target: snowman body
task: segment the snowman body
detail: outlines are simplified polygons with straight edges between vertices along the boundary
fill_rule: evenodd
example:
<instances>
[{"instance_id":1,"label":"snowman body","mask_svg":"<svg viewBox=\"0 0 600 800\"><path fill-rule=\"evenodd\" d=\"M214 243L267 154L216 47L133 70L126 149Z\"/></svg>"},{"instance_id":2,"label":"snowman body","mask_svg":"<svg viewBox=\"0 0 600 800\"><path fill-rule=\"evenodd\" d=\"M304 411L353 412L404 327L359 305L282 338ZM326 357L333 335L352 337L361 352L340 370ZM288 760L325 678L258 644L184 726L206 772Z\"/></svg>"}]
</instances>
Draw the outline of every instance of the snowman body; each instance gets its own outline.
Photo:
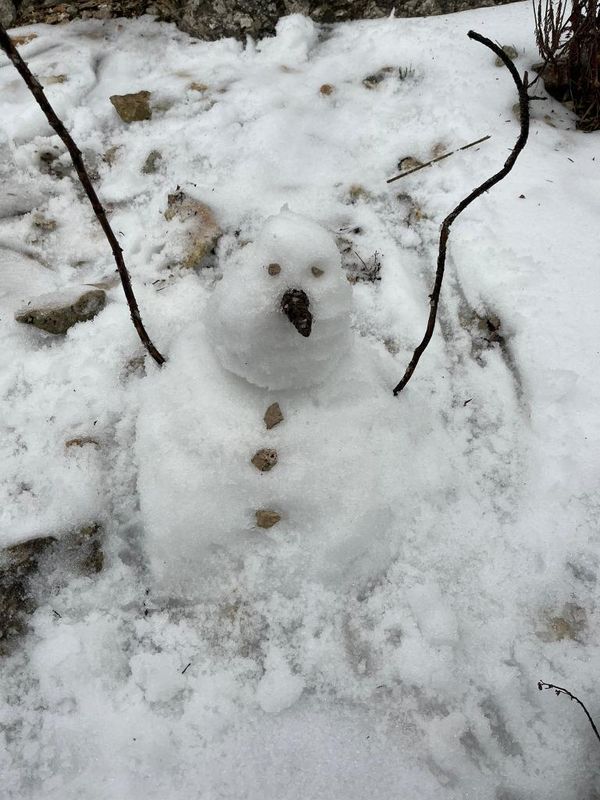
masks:
<instances>
[{"instance_id":1,"label":"snowman body","mask_svg":"<svg viewBox=\"0 0 600 800\"><path fill-rule=\"evenodd\" d=\"M189 600L233 587L241 568L259 573L270 584L288 592L301 582L316 580L357 587L384 568L394 555L393 512L385 503L387 475L383 457L393 432L392 399L381 370L381 356L350 332L350 289L340 265L338 251L330 235L315 223L286 211L269 219L256 243L245 248L241 262L227 271L210 299L204 320L179 339L164 369L147 379L146 396L138 421L137 442L140 499L149 562L161 593ZM270 428L264 413L276 403L283 418ZM267 463L255 457L267 451L273 456Z\"/></svg>"}]
</instances>

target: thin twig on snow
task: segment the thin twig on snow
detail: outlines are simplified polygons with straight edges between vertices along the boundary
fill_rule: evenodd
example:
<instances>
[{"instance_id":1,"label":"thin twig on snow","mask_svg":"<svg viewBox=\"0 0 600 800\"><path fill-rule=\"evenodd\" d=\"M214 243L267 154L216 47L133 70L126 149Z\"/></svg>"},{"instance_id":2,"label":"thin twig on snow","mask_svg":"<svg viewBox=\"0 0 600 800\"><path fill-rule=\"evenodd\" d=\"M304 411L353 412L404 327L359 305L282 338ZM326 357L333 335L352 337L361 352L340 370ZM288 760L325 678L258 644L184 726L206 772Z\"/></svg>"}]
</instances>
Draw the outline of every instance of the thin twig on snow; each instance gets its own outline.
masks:
<instances>
[{"instance_id":1,"label":"thin twig on snow","mask_svg":"<svg viewBox=\"0 0 600 800\"><path fill-rule=\"evenodd\" d=\"M562 693L580 705L586 715L595 735L600 743L600 734L593 719L582 701L568 690L564 688L538 680L538 689L541 691L545 689L552 689L558 697Z\"/></svg>"},{"instance_id":2,"label":"thin twig on snow","mask_svg":"<svg viewBox=\"0 0 600 800\"><path fill-rule=\"evenodd\" d=\"M528 77L526 71L522 80L513 62L500 46L483 36L473 31L469 31L467 36L491 49L503 62L509 70L518 89L520 114L520 134L514 147L504 165L499 171L476 188L452 210L444 220L441 229L436 274L433 290L430 296L430 310L425 334L421 342L415 350L402 378L393 391L395 397L401 392L412 376L421 357L433 336L445 268L447 244L452 223L474 200L508 175L527 141L529 130L529 99L527 91Z\"/></svg>"},{"instance_id":3,"label":"thin twig on snow","mask_svg":"<svg viewBox=\"0 0 600 800\"><path fill-rule=\"evenodd\" d=\"M483 137L475 141L432 159L427 162L403 172L398 175L387 180L386 183L389 184L404 177L434 164L445 159L458 152L466 150L491 138L490 134Z\"/></svg>"}]
</instances>

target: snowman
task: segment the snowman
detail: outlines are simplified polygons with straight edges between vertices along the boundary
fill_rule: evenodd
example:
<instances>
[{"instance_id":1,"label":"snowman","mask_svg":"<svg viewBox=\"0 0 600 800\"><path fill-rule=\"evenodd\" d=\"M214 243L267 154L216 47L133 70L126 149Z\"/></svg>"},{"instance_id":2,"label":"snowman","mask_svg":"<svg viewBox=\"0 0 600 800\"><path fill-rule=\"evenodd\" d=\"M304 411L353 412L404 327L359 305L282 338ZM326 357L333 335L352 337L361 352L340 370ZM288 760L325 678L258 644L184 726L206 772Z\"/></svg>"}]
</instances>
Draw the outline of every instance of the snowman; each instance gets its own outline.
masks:
<instances>
[{"instance_id":1,"label":"snowman","mask_svg":"<svg viewBox=\"0 0 600 800\"><path fill-rule=\"evenodd\" d=\"M390 354L357 336L351 329L352 290L343 271L334 238L315 222L286 209L267 220L257 239L240 251L236 260L224 266L223 277L207 302L201 321L186 330L173 347L167 365L146 378L137 431L138 484L148 560L158 593L188 601L234 587L243 569L285 592L308 580L357 589L388 568L399 546L393 511L385 502L387 484L400 480L397 463L392 468L385 457L399 425L398 408L390 390L395 372Z\"/></svg>"}]
</instances>

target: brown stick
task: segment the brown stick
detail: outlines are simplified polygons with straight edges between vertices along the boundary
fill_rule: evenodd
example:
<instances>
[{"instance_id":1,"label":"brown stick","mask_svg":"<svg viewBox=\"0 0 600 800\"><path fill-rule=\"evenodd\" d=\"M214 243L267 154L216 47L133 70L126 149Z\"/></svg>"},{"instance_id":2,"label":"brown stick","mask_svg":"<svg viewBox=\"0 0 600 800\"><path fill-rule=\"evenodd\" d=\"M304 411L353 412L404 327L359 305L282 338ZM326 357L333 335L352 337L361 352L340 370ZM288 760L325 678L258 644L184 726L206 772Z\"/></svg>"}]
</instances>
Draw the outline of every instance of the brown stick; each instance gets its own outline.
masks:
<instances>
[{"instance_id":1,"label":"brown stick","mask_svg":"<svg viewBox=\"0 0 600 800\"><path fill-rule=\"evenodd\" d=\"M124 261L121 248L108 221L103 207L94 189L84 165L81 153L72 138L46 98L42 86L31 72L13 44L4 27L0 23L0 45L19 73L45 115L49 123L64 143L70 155L77 174L109 243L115 260L129 308L132 321L140 339L149 353L158 365L162 365L165 360L150 339L143 325L135 296L132 288L129 274Z\"/></svg>"},{"instance_id":2,"label":"brown stick","mask_svg":"<svg viewBox=\"0 0 600 800\"><path fill-rule=\"evenodd\" d=\"M583 710L589 722L598 741L600 742L600 734L593 719L582 701L568 690L564 688L538 680L538 689L541 691L545 689L549 689L554 690L556 695L564 694L577 703L578 703Z\"/></svg>"},{"instance_id":3,"label":"brown stick","mask_svg":"<svg viewBox=\"0 0 600 800\"><path fill-rule=\"evenodd\" d=\"M458 152L463 151L483 142L491 138L490 134L466 145L444 154L418 166L404 172L386 181L389 184L399 179L432 165L433 164L445 159Z\"/></svg>"},{"instance_id":4,"label":"brown stick","mask_svg":"<svg viewBox=\"0 0 600 800\"><path fill-rule=\"evenodd\" d=\"M510 172L527 141L529 130L529 97L527 91L527 72L522 80L513 62L497 44L475 32L469 31L467 36L491 49L503 62L510 72L516 84L519 96L520 118L520 134L514 147L504 165L499 171L476 188L452 210L442 223L439 246L436 275L433 290L430 296L430 310L425 334L421 342L415 350L412 358L401 380L393 390L394 397L399 394L411 378L422 355L433 337L445 267L447 244L451 225L460 213L466 209L474 200L504 178Z\"/></svg>"}]
</instances>

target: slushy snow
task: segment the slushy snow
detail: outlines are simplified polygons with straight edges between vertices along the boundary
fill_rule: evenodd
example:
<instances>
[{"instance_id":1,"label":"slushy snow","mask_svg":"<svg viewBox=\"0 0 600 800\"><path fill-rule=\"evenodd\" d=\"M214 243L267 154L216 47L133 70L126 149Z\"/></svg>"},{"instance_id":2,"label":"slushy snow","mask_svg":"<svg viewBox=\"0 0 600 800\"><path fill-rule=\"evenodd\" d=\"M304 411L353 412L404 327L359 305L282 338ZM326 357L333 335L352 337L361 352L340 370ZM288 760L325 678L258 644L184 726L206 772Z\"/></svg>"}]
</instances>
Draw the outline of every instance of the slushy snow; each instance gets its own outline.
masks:
<instances>
[{"instance_id":1,"label":"slushy snow","mask_svg":"<svg viewBox=\"0 0 600 800\"><path fill-rule=\"evenodd\" d=\"M530 4L518 3L429 19L384 19L321 27L296 14L279 21L277 35L259 42L201 42L150 18L34 26L14 32L38 34L21 50L84 154L125 255L145 324L168 363L160 371L141 349L103 236L59 142L7 59L0 56L0 399L0 543L3 547L39 536L60 536L96 522L105 528L103 571L66 578L64 566L31 585L37 605L28 631L0 661L0 794L8 800L464 800L590 800L600 794L597 742L581 709L563 697L537 691L538 678L569 687L600 718L598 574L600 445L598 135L577 133L572 113L549 98L533 102L530 141L509 177L471 206L454 224L436 335L409 385L397 399L391 394L425 328L441 221L463 196L500 167L518 136L514 83L486 49L466 38L469 28L516 49L521 73L537 60ZM96 317L56 337L14 321L14 312L37 296L87 284L106 288L108 303ZM163 215L176 188L211 208L224 234L207 266L181 270L181 227ZM126 125L118 118L109 96L151 90L152 120ZM388 186L405 156L424 161L490 133L492 139ZM311 336L302 336L282 311L285 291L305 292L313 318ZM260 474L249 460L264 447L277 449L278 463ZM282 518L269 530L256 528L255 511L273 508ZM277 401L285 420L267 431L262 415ZM162 153L154 173L141 171L153 150ZM97 443L65 447L75 437Z\"/></svg>"}]
</instances>

